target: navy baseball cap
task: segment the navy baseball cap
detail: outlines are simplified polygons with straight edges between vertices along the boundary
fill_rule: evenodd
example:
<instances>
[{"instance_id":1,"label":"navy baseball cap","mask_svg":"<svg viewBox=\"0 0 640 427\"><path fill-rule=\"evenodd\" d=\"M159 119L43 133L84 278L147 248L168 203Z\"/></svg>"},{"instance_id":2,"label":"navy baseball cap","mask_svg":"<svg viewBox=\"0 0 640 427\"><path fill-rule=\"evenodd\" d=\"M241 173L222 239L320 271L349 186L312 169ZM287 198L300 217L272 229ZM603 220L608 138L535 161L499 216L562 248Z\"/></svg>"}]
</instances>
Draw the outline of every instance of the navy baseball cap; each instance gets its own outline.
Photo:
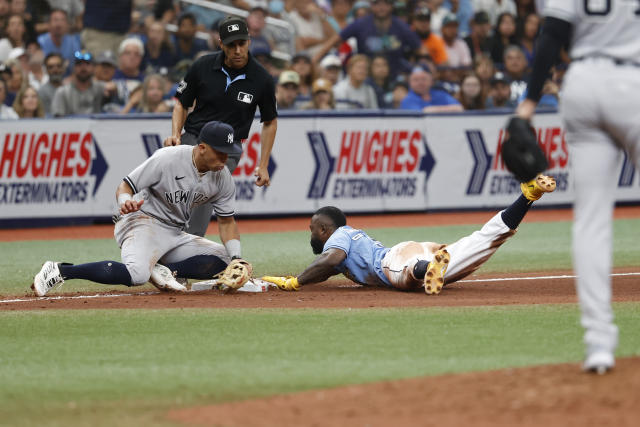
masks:
<instances>
[{"instance_id":1,"label":"navy baseball cap","mask_svg":"<svg viewBox=\"0 0 640 427\"><path fill-rule=\"evenodd\" d=\"M234 141L234 131L232 127L225 123L217 121L210 121L204 125L199 134L199 141L207 144L217 151L229 154L239 154L243 151L240 143Z\"/></svg>"},{"instance_id":2,"label":"navy baseball cap","mask_svg":"<svg viewBox=\"0 0 640 427\"><path fill-rule=\"evenodd\" d=\"M232 42L238 40L249 40L249 36L247 24L245 19L237 17L228 16L228 17L221 21L218 28L219 34L222 44L227 45Z\"/></svg>"}]
</instances>

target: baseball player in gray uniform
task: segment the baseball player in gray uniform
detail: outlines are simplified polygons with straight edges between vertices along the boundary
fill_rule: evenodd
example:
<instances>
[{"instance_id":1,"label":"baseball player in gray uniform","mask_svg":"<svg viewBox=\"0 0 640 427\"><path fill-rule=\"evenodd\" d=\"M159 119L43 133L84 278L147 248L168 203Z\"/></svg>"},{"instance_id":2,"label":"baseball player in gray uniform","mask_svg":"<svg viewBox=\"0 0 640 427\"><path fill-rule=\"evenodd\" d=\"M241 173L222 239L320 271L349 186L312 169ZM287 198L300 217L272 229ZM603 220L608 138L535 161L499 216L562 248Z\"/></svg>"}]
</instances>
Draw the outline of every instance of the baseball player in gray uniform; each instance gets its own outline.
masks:
<instances>
[{"instance_id":1,"label":"baseball player in gray uniform","mask_svg":"<svg viewBox=\"0 0 640 427\"><path fill-rule=\"evenodd\" d=\"M636 0L546 0L544 28L539 38L527 99L518 106L517 115L525 119L532 118L545 79L561 48L569 43L572 62L565 77L560 106L569 145L575 192L573 236L573 250L574 266L577 277L577 292L581 310L581 323L585 330L586 355L583 366L585 371L603 374L614 367L614 354L618 341L618 329L614 323L611 302L612 232L613 226L614 190L617 184L617 167L625 151L640 169L640 2Z\"/></svg>"},{"instance_id":2,"label":"baseball player in gray uniform","mask_svg":"<svg viewBox=\"0 0 640 427\"><path fill-rule=\"evenodd\" d=\"M37 296L43 296L67 279L87 279L98 283L137 286L149 281L161 290L187 291L185 287L174 279L172 271L181 277L197 279L208 279L225 269L231 259L241 257L239 234L234 217L235 201L235 185L225 163L230 154L238 154L239 146L234 143L233 127L225 123L213 121L204 125L199 135L199 144L161 148L123 179L116 192L120 215L113 234L121 249L122 262L104 261L76 265L46 261L31 286ZM185 232L193 207L211 203L218 219L221 244Z\"/></svg>"}]
</instances>

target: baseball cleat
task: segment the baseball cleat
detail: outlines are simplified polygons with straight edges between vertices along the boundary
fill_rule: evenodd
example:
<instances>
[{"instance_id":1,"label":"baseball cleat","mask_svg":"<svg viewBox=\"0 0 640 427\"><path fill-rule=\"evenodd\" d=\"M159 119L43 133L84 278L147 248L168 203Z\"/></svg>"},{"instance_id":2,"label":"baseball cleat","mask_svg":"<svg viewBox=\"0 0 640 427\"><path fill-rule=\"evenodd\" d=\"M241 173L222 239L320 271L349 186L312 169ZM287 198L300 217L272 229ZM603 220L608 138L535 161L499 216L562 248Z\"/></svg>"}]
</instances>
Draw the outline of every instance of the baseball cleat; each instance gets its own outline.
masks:
<instances>
[{"instance_id":1,"label":"baseball cleat","mask_svg":"<svg viewBox=\"0 0 640 427\"><path fill-rule=\"evenodd\" d=\"M446 249L441 249L434 254L433 260L429 264L424 279L424 285L425 293L429 295L434 294L439 294L444 284L444 276L450 260L450 255Z\"/></svg>"},{"instance_id":2,"label":"baseball cleat","mask_svg":"<svg viewBox=\"0 0 640 427\"><path fill-rule=\"evenodd\" d=\"M608 351L597 351L588 355L585 360L582 367L583 371L590 373L594 373L599 375L603 375L614 368L615 364L615 360L613 354Z\"/></svg>"},{"instance_id":3,"label":"baseball cleat","mask_svg":"<svg viewBox=\"0 0 640 427\"><path fill-rule=\"evenodd\" d=\"M549 176L543 175L538 175L537 177L530 181L526 183L521 183L521 190L523 194L527 199L531 201L535 201L539 199L544 193L553 192L556 188L556 183L555 178Z\"/></svg>"},{"instance_id":4,"label":"baseball cleat","mask_svg":"<svg viewBox=\"0 0 640 427\"><path fill-rule=\"evenodd\" d=\"M57 263L52 261L46 261L43 265L39 273L35 275L31 288L38 297L45 296L50 291L63 284L64 282L63 278L59 270Z\"/></svg>"},{"instance_id":5,"label":"baseball cleat","mask_svg":"<svg viewBox=\"0 0 640 427\"><path fill-rule=\"evenodd\" d=\"M158 264L156 264L153 268L149 279L150 283L162 291L186 292L187 288L176 280L171 271L165 266Z\"/></svg>"}]
</instances>

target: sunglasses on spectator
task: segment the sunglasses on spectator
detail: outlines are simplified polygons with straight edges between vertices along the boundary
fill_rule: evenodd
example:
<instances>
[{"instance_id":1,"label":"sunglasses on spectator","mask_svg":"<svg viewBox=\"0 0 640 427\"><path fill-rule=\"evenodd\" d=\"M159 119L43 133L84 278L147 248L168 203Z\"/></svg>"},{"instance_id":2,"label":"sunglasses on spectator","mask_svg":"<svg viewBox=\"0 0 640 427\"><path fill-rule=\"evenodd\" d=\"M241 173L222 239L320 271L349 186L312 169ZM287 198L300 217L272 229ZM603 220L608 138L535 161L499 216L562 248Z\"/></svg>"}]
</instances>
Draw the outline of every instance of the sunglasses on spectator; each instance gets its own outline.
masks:
<instances>
[{"instance_id":1,"label":"sunglasses on spectator","mask_svg":"<svg viewBox=\"0 0 640 427\"><path fill-rule=\"evenodd\" d=\"M76 61L80 61L91 62L93 58L92 57L91 53L87 52L76 51L74 54Z\"/></svg>"}]
</instances>

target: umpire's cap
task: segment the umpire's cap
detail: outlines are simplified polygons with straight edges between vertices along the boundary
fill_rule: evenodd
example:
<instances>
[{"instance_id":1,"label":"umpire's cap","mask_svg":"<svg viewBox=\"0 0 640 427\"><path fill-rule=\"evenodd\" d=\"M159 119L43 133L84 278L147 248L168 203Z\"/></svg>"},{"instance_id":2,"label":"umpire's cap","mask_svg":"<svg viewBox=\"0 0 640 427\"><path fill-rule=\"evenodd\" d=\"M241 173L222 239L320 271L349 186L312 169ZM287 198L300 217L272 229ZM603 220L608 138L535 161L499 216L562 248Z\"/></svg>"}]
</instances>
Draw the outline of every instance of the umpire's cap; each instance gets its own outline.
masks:
<instances>
[{"instance_id":1,"label":"umpire's cap","mask_svg":"<svg viewBox=\"0 0 640 427\"><path fill-rule=\"evenodd\" d=\"M243 151L240 143L234 141L234 129L228 124L217 121L210 121L204 125L199 134L199 141L207 144L217 151L229 154L239 154Z\"/></svg>"},{"instance_id":2,"label":"umpire's cap","mask_svg":"<svg viewBox=\"0 0 640 427\"><path fill-rule=\"evenodd\" d=\"M238 40L249 40L249 35L246 20L238 17L229 16L221 21L218 28L219 34L222 44L227 45L232 42Z\"/></svg>"}]
</instances>

